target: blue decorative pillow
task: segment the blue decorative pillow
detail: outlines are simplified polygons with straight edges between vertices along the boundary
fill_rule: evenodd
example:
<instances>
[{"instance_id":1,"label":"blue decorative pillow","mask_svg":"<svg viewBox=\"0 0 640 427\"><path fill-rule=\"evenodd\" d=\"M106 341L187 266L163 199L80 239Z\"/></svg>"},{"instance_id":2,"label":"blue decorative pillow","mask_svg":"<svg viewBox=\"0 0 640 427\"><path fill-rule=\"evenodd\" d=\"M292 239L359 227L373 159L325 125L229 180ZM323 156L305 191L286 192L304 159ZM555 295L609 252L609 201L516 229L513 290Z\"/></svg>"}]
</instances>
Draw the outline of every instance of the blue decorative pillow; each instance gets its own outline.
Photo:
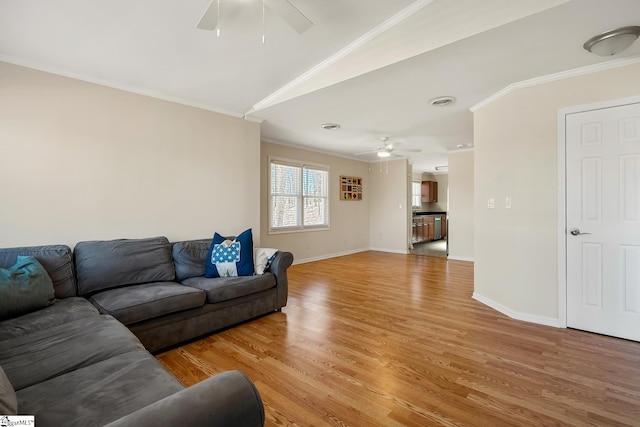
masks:
<instances>
[{"instance_id":1,"label":"blue decorative pillow","mask_svg":"<svg viewBox=\"0 0 640 427\"><path fill-rule=\"evenodd\" d=\"M205 277L209 278L218 277L249 276L254 274L252 229L248 229L243 232L232 241L226 239L218 233L214 234L207 256L205 272Z\"/></svg>"},{"instance_id":2,"label":"blue decorative pillow","mask_svg":"<svg viewBox=\"0 0 640 427\"><path fill-rule=\"evenodd\" d=\"M45 307L53 303L55 297L53 283L47 272L41 264L33 256L17 256L17 261L13 266L7 269L0 268L0 319L5 319L28 313Z\"/></svg>"}]
</instances>

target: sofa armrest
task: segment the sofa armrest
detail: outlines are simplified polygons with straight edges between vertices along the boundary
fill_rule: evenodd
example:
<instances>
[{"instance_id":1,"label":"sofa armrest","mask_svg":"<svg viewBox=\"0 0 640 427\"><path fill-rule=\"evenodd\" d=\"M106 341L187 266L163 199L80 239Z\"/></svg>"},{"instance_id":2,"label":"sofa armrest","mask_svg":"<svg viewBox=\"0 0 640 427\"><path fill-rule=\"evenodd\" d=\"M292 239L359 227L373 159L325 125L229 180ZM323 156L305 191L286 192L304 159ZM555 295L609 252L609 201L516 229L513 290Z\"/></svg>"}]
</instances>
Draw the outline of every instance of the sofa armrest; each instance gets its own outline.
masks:
<instances>
[{"instance_id":1,"label":"sofa armrest","mask_svg":"<svg viewBox=\"0 0 640 427\"><path fill-rule=\"evenodd\" d=\"M278 306L282 307L286 306L288 295L288 286L287 269L293 264L293 254L285 251L278 251L274 259L269 267L269 270L276 278Z\"/></svg>"},{"instance_id":2,"label":"sofa armrest","mask_svg":"<svg viewBox=\"0 0 640 427\"><path fill-rule=\"evenodd\" d=\"M264 409L260 395L251 380L243 373L239 371L228 371L209 378L199 383L187 388L127 415L109 424L104 427L152 427L165 425L170 426L200 427L211 426L241 426L254 427L263 426L265 421Z\"/></svg>"}]
</instances>

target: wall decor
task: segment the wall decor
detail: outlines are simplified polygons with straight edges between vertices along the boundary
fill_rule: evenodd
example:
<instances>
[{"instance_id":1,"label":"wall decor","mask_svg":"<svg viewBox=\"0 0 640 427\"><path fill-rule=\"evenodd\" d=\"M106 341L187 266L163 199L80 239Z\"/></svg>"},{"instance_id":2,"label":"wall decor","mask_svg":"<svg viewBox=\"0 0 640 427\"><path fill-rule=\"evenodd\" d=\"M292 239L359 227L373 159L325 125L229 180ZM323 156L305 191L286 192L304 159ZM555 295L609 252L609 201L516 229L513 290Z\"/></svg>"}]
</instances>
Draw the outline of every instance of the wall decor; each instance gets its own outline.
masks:
<instances>
[{"instance_id":1,"label":"wall decor","mask_svg":"<svg viewBox=\"0 0 640 427\"><path fill-rule=\"evenodd\" d=\"M340 176L340 200L362 200L362 177L344 176Z\"/></svg>"}]
</instances>

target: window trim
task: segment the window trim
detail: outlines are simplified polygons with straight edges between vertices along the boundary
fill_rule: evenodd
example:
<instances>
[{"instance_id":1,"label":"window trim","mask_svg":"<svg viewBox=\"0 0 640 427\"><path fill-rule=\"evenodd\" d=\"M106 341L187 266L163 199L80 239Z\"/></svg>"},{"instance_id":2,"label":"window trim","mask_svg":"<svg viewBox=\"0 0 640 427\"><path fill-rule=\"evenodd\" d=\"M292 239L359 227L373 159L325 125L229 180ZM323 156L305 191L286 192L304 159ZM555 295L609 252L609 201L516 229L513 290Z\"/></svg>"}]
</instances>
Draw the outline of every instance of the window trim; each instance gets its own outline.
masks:
<instances>
[{"instance_id":1,"label":"window trim","mask_svg":"<svg viewBox=\"0 0 640 427\"><path fill-rule=\"evenodd\" d=\"M326 165L284 158L268 156L268 180L267 187L268 195L267 199L268 207L268 234L283 234L316 231L321 231L330 230L330 214L331 182L330 167ZM301 170L301 185L300 204L301 225L293 227L272 227L272 221L273 213L272 209L273 203L273 196L271 192L272 182L271 168L273 163L294 167L299 167ZM310 169L325 171L327 172L327 186L326 203L327 219L326 224L304 226L304 186L303 172L305 168Z\"/></svg>"}]
</instances>

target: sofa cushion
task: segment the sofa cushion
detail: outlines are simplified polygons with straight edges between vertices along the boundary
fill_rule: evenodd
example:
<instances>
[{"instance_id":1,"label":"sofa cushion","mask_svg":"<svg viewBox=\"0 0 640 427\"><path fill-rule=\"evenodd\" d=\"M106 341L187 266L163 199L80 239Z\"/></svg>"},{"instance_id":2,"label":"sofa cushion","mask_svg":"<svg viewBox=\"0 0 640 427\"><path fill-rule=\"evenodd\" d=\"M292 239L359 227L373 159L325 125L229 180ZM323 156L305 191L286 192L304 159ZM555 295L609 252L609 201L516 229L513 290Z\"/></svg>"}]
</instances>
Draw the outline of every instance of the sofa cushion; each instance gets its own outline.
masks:
<instances>
[{"instance_id":1,"label":"sofa cushion","mask_svg":"<svg viewBox=\"0 0 640 427\"><path fill-rule=\"evenodd\" d=\"M17 415L18 405L16 393L11 383L4 372L0 366L0 415Z\"/></svg>"},{"instance_id":2,"label":"sofa cushion","mask_svg":"<svg viewBox=\"0 0 640 427\"><path fill-rule=\"evenodd\" d=\"M154 283L142 284L107 290L93 295L90 300L102 313L111 315L124 324L129 324L179 311L202 306L206 299L205 293L199 290L173 282L156 282Z\"/></svg>"},{"instance_id":3,"label":"sofa cushion","mask_svg":"<svg viewBox=\"0 0 640 427\"><path fill-rule=\"evenodd\" d=\"M188 279L181 282L185 285L205 291L207 296L207 303L217 303L245 296L275 287L276 283L275 276L269 272L262 275L231 277L223 277L213 278L197 277Z\"/></svg>"},{"instance_id":4,"label":"sofa cushion","mask_svg":"<svg viewBox=\"0 0 640 427\"><path fill-rule=\"evenodd\" d=\"M76 295L76 281L73 266L73 262L71 249L65 245L49 245L45 246L39 246L6 248L0 249L0 268L6 268L16 263L17 255L32 256L45 268L53 283L56 298L62 298L71 297Z\"/></svg>"},{"instance_id":5,"label":"sofa cushion","mask_svg":"<svg viewBox=\"0 0 640 427\"><path fill-rule=\"evenodd\" d=\"M74 249L78 281L78 291L80 295L88 295L100 291L126 285L165 281L174 281L175 273L171 255L171 245L165 236L145 239L123 239L107 241L88 241L78 243Z\"/></svg>"},{"instance_id":6,"label":"sofa cushion","mask_svg":"<svg viewBox=\"0 0 640 427\"><path fill-rule=\"evenodd\" d=\"M172 252L176 275L176 280L181 281L193 277L205 276L205 267L207 256L212 239L199 239L201 240L184 241L174 243Z\"/></svg>"},{"instance_id":7,"label":"sofa cushion","mask_svg":"<svg viewBox=\"0 0 640 427\"><path fill-rule=\"evenodd\" d=\"M93 316L98 316L99 312L90 302L83 298L79 297L73 297L60 300L56 300L52 305L37 311L21 316L6 320L0 322L0 341L49 328L78 319Z\"/></svg>"},{"instance_id":8,"label":"sofa cushion","mask_svg":"<svg viewBox=\"0 0 640 427\"><path fill-rule=\"evenodd\" d=\"M136 351L118 355L21 390L17 392L18 402L21 413L36 415L37 427L60 426L102 426L177 392L184 388L176 378L163 368L158 361L146 351Z\"/></svg>"},{"instance_id":9,"label":"sofa cushion","mask_svg":"<svg viewBox=\"0 0 640 427\"><path fill-rule=\"evenodd\" d=\"M196 427L226 426L235 427L261 427L265 425L265 415L264 406L258 390L251 380L241 371L236 370L219 373L200 382L128 415L103 427L177 426Z\"/></svg>"},{"instance_id":10,"label":"sofa cushion","mask_svg":"<svg viewBox=\"0 0 640 427\"><path fill-rule=\"evenodd\" d=\"M208 253L206 261L205 276L209 278L220 277L250 276L254 274L253 257L253 245L252 230L248 229L241 233L232 241L224 237L217 233L214 234Z\"/></svg>"},{"instance_id":11,"label":"sofa cushion","mask_svg":"<svg viewBox=\"0 0 640 427\"><path fill-rule=\"evenodd\" d=\"M33 256L25 256L19 255L15 264L7 269L0 268L0 319L6 319L28 313L45 307L53 303L54 297L54 291L53 284L48 274L42 265Z\"/></svg>"},{"instance_id":12,"label":"sofa cushion","mask_svg":"<svg viewBox=\"0 0 640 427\"><path fill-rule=\"evenodd\" d=\"M123 325L111 316L93 316L70 322L51 328L3 341L0 347L0 363L16 391L72 371L129 351L145 350L137 338Z\"/></svg>"}]
</instances>

